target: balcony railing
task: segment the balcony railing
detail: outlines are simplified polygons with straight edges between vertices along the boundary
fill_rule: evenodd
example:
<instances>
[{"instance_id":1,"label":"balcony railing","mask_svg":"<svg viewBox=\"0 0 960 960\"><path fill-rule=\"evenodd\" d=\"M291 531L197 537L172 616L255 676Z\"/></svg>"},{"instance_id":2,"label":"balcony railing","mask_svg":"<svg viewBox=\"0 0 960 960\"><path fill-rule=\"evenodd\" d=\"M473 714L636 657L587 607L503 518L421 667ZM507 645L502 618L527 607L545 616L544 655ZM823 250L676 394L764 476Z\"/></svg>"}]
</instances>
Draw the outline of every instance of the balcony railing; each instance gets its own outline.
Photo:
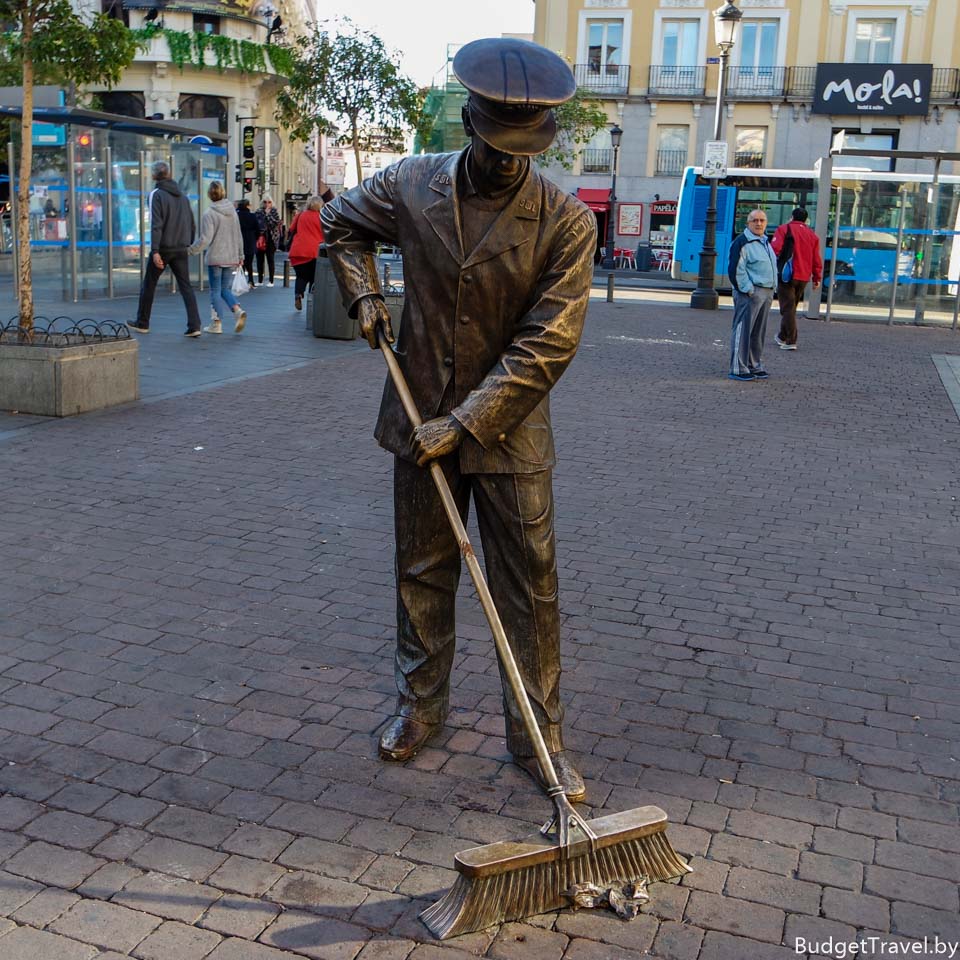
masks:
<instances>
[{"instance_id":1,"label":"balcony railing","mask_svg":"<svg viewBox=\"0 0 960 960\"><path fill-rule=\"evenodd\" d=\"M705 89L706 66L686 66L652 65L649 70L648 94L652 95L670 97L678 97L703 96Z\"/></svg>"},{"instance_id":2,"label":"balcony railing","mask_svg":"<svg viewBox=\"0 0 960 960\"><path fill-rule=\"evenodd\" d=\"M590 148L582 151L581 156L581 173L612 173L613 149L598 149Z\"/></svg>"},{"instance_id":3,"label":"balcony railing","mask_svg":"<svg viewBox=\"0 0 960 960\"><path fill-rule=\"evenodd\" d=\"M783 96L786 67L764 67L732 66L728 68L726 94L729 99L762 99L779 98Z\"/></svg>"},{"instance_id":4,"label":"balcony railing","mask_svg":"<svg viewBox=\"0 0 960 960\"><path fill-rule=\"evenodd\" d=\"M598 95L626 94L629 88L630 66L609 64L605 65L592 63L575 65L575 78L578 86Z\"/></svg>"},{"instance_id":5,"label":"balcony railing","mask_svg":"<svg viewBox=\"0 0 960 960\"><path fill-rule=\"evenodd\" d=\"M934 101L951 101L960 98L960 69L952 67L947 68L934 68L931 87L930 99Z\"/></svg>"},{"instance_id":6,"label":"balcony railing","mask_svg":"<svg viewBox=\"0 0 960 960\"><path fill-rule=\"evenodd\" d=\"M658 149L656 155L656 162L655 175L662 176L681 176L686 165L688 153L684 150Z\"/></svg>"},{"instance_id":7,"label":"balcony railing","mask_svg":"<svg viewBox=\"0 0 960 960\"><path fill-rule=\"evenodd\" d=\"M793 66L788 68L786 72L785 95L788 98L812 99L815 91L816 66Z\"/></svg>"},{"instance_id":8,"label":"balcony railing","mask_svg":"<svg viewBox=\"0 0 960 960\"><path fill-rule=\"evenodd\" d=\"M734 166L738 168L761 168L764 164L764 155L762 152L742 151L736 151L734 154Z\"/></svg>"}]
</instances>

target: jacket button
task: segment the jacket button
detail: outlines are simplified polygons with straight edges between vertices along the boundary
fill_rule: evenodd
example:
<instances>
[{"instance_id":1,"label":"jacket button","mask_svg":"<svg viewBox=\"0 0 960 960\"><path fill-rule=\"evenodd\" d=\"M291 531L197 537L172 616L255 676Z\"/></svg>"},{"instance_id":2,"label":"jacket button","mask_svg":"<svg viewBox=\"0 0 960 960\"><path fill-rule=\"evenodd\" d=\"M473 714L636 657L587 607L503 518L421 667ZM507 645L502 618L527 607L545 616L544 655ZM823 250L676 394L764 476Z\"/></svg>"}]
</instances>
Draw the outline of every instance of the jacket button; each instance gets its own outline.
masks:
<instances>
[{"instance_id":1,"label":"jacket button","mask_svg":"<svg viewBox=\"0 0 960 960\"><path fill-rule=\"evenodd\" d=\"M506 434L504 433L500 433L497 438L498 442L503 444L506 440Z\"/></svg>"},{"instance_id":2,"label":"jacket button","mask_svg":"<svg viewBox=\"0 0 960 960\"><path fill-rule=\"evenodd\" d=\"M460 317L460 322L465 325L469 324L470 320L468 316L464 315Z\"/></svg>"},{"instance_id":3,"label":"jacket button","mask_svg":"<svg viewBox=\"0 0 960 960\"><path fill-rule=\"evenodd\" d=\"M470 275L466 275L462 277L462 280L464 284L468 284L472 283L473 278Z\"/></svg>"},{"instance_id":4,"label":"jacket button","mask_svg":"<svg viewBox=\"0 0 960 960\"><path fill-rule=\"evenodd\" d=\"M453 361L452 357L447 356L443 358L443 364L447 367L453 367Z\"/></svg>"}]
</instances>

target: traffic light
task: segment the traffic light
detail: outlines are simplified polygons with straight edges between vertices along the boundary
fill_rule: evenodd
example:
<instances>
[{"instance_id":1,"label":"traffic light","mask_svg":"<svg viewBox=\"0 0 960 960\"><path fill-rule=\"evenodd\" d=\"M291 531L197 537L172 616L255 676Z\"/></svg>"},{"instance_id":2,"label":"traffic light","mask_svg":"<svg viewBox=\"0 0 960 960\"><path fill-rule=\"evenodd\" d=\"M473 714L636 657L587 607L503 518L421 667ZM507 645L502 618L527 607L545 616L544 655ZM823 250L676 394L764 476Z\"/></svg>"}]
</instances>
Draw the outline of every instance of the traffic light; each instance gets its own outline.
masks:
<instances>
[{"instance_id":1,"label":"traffic light","mask_svg":"<svg viewBox=\"0 0 960 960\"><path fill-rule=\"evenodd\" d=\"M235 183L239 184L242 182L241 165L239 162L235 164Z\"/></svg>"},{"instance_id":2,"label":"traffic light","mask_svg":"<svg viewBox=\"0 0 960 960\"><path fill-rule=\"evenodd\" d=\"M252 192L253 188L253 178L245 178L243 181L243 192L248 193Z\"/></svg>"},{"instance_id":3,"label":"traffic light","mask_svg":"<svg viewBox=\"0 0 960 960\"><path fill-rule=\"evenodd\" d=\"M77 140L77 144L81 147L86 148L90 147L92 140L91 134L85 132L78 135Z\"/></svg>"}]
</instances>

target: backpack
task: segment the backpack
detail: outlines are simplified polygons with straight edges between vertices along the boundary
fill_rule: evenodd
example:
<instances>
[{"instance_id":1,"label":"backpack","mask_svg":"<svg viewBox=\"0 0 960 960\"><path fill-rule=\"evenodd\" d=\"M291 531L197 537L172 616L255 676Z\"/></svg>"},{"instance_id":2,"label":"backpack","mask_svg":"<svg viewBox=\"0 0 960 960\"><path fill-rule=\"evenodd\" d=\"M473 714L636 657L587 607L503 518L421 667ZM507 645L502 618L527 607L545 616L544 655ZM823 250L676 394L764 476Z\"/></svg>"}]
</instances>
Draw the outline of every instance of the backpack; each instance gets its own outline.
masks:
<instances>
[{"instance_id":1,"label":"backpack","mask_svg":"<svg viewBox=\"0 0 960 960\"><path fill-rule=\"evenodd\" d=\"M780 253L777 257L777 265L780 282L785 283L789 283L793 277L793 258L795 247L795 240L791 230L792 223L787 227L786 236L783 247Z\"/></svg>"}]
</instances>

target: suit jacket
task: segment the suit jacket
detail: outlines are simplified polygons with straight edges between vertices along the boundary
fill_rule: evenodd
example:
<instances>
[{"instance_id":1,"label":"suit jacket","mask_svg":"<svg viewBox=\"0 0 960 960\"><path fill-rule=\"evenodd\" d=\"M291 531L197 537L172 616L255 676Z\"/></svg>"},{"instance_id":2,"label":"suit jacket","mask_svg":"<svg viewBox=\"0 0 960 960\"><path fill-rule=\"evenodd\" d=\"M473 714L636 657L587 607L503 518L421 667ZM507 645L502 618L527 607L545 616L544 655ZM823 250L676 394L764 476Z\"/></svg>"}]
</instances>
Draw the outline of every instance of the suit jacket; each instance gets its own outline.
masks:
<instances>
[{"instance_id":1,"label":"suit jacket","mask_svg":"<svg viewBox=\"0 0 960 960\"><path fill-rule=\"evenodd\" d=\"M403 159L323 207L321 215L329 254L348 310L355 316L360 298L381 293L372 251L377 240L400 246L404 260L405 300L397 347L398 360L424 420L438 415L444 395L453 377L452 413L469 431L459 449L460 469L466 473L512 473L541 471L556 462L547 394L574 357L582 331L592 279L596 234L595 215L581 202L530 170L518 190L473 251L464 251L456 175L467 153L427 155ZM412 426L388 377L375 434L383 448L406 459L412 459L409 443Z\"/></svg>"}]
</instances>

